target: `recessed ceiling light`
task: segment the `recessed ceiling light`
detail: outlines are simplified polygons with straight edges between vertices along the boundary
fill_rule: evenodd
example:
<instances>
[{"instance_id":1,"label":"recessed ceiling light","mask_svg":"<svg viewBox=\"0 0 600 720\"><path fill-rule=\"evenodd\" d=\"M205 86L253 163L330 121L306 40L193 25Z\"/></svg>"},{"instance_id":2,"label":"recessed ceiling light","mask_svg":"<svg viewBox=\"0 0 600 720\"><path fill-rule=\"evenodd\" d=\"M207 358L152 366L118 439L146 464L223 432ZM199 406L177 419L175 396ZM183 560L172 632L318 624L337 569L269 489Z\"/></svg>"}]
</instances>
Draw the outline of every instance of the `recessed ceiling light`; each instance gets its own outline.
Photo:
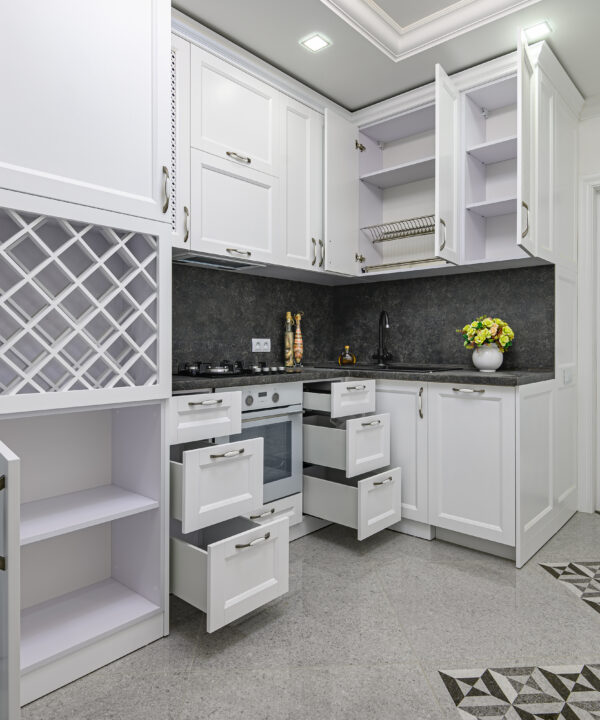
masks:
<instances>
[{"instance_id":1,"label":"recessed ceiling light","mask_svg":"<svg viewBox=\"0 0 600 720\"><path fill-rule=\"evenodd\" d=\"M525 29L525 33L526 37L529 42L536 42L541 40L548 36L552 31L550 24L546 21L543 21L531 27Z\"/></svg>"},{"instance_id":2,"label":"recessed ceiling light","mask_svg":"<svg viewBox=\"0 0 600 720\"><path fill-rule=\"evenodd\" d=\"M301 40L300 44L309 50L313 52L317 52L321 50L330 45L331 45L331 41L325 38L321 35L317 33L313 33L313 34Z\"/></svg>"}]
</instances>

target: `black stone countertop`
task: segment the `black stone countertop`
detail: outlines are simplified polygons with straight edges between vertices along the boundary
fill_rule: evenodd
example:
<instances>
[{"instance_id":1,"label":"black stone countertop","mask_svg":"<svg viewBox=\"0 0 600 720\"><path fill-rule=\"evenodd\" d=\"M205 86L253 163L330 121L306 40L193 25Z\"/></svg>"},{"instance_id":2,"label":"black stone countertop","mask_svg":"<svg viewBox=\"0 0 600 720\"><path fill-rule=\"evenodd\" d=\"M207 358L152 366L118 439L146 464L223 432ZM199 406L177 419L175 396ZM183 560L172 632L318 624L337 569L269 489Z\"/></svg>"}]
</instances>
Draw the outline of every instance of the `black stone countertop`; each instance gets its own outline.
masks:
<instances>
[{"instance_id":1,"label":"black stone countertop","mask_svg":"<svg viewBox=\"0 0 600 720\"><path fill-rule=\"evenodd\" d=\"M340 368L332 363L332 367L304 367L301 372L284 374L256 376L194 377L174 375L172 381L172 389L174 394L197 391L196 390L289 382L304 382L349 377L366 378L380 380L391 380L444 383L471 384L499 386L518 386L554 379L554 371L541 369L498 371L494 373L482 373L474 369L446 370L433 372L380 370L372 368L363 368L359 365L346 368Z\"/></svg>"}]
</instances>

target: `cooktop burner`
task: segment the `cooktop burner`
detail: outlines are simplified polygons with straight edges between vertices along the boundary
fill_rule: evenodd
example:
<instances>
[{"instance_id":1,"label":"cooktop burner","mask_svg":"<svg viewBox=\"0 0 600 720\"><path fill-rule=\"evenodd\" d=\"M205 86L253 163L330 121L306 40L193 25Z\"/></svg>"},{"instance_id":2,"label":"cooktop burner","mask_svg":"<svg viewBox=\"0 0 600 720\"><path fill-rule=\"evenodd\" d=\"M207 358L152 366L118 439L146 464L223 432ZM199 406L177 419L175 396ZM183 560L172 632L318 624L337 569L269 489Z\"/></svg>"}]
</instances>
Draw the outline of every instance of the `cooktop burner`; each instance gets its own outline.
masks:
<instances>
[{"instance_id":1,"label":"cooktop burner","mask_svg":"<svg viewBox=\"0 0 600 720\"><path fill-rule=\"evenodd\" d=\"M250 367L244 367L242 361L237 361L233 363L226 361L222 361L219 363L205 363L201 362L187 363L177 371L179 375L195 377L208 377L228 375L247 376L269 374L278 374L289 372L284 366L270 366L263 362Z\"/></svg>"}]
</instances>

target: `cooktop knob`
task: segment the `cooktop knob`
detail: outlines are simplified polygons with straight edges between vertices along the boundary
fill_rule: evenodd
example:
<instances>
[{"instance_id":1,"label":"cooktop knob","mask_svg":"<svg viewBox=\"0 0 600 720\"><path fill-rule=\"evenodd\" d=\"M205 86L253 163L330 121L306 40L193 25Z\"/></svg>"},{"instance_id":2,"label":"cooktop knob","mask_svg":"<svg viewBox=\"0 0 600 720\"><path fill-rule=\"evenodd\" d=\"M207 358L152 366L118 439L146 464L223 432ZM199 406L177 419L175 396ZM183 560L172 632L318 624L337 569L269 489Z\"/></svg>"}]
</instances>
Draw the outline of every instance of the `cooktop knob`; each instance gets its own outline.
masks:
<instances>
[{"instance_id":1,"label":"cooktop knob","mask_svg":"<svg viewBox=\"0 0 600 720\"><path fill-rule=\"evenodd\" d=\"M254 400L253 396L249 395L245 398L245 403L247 406L251 406L253 404Z\"/></svg>"},{"instance_id":2,"label":"cooktop knob","mask_svg":"<svg viewBox=\"0 0 600 720\"><path fill-rule=\"evenodd\" d=\"M279 401L280 397L278 392L274 392L272 396L272 400L275 404L276 403Z\"/></svg>"}]
</instances>

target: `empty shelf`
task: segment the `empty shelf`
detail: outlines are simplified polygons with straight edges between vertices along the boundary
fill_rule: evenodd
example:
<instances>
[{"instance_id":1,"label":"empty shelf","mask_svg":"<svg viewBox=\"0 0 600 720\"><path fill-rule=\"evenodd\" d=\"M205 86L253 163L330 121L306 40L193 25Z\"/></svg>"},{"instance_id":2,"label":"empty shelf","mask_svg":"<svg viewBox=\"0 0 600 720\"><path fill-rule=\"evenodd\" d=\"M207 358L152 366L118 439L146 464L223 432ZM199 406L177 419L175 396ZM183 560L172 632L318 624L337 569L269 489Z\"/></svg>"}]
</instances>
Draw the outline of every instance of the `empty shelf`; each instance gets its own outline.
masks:
<instances>
[{"instance_id":1,"label":"empty shelf","mask_svg":"<svg viewBox=\"0 0 600 720\"><path fill-rule=\"evenodd\" d=\"M105 485L99 487L23 504L21 508L21 525L20 529L21 545L25 545L60 535L153 509L158 507L158 502L148 497L127 491L115 485Z\"/></svg>"},{"instance_id":2,"label":"empty shelf","mask_svg":"<svg viewBox=\"0 0 600 720\"><path fill-rule=\"evenodd\" d=\"M467 153L482 163L486 165L513 159L517 157L517 136L512 136L497 140L486 142L468 149Z\"/></svg>"},{"instance_id":3,"label":"empty shelf","mask_svg":"<svg viewBox=\"0 0 600 720\"><path fill-rule=\"evenodd\" d=\"M429 178L433 178L435 174L435 158L432 156L415 161L395 166L364 175L360 179L365 182L376 186L383 189L401 185Z\"/></svg>"},{"instance_id":4,"label":"empty shelf","mask_svg":"<svg viewBox=\"0 0 600 720\"><path fill-rule=\"evenodd\" d=\"M24 610L21 614L21 671L27 672L90 643L160 612L159 607L113 579L108 579Z\"/></svg>"},{"instance_id":5,"label":"empty shelf","mask_svg":"<svg viewBox=\"0 0 600 720\"><path fill-rule=\"evenodd\" d=\"M516 213L517 207L517 201L515 197L496 200L491 200L478 202L467 205L467 210L474 212L483 217L492 217Z\"/></svg>"}]
</instances>

